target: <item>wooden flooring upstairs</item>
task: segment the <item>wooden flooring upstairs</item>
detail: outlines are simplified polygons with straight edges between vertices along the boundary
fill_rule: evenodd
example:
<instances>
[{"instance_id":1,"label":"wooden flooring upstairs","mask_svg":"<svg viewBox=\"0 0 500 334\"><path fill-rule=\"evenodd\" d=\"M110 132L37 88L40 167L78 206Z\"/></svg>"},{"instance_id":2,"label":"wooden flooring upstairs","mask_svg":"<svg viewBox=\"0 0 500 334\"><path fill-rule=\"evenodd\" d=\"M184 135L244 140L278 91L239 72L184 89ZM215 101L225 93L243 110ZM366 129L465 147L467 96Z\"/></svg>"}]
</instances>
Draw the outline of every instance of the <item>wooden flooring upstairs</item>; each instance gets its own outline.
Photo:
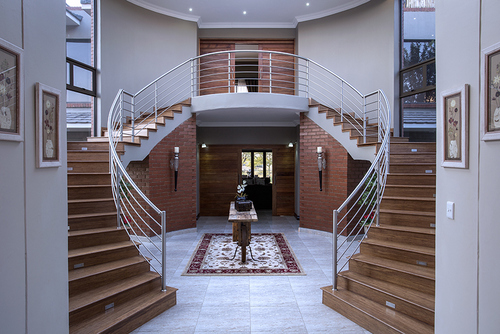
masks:
<instances>
[{"instance_id":1,"label":"wooden flooring upstairs","mask_svg":"<svg viewBox=\"0 0 500 334\"><path fill-rule=\"evenodd\" d=\"M399 142L391 143L390 170L380 210L380 226L373 226L361 243L359 254L352 256L349 261L349 269L338 274L338 291L333 291L331 286L323 288L323 303L374 333L433 333L434 319L435 267L435 143L411 143Z\"/></svg>"}]
</instances>

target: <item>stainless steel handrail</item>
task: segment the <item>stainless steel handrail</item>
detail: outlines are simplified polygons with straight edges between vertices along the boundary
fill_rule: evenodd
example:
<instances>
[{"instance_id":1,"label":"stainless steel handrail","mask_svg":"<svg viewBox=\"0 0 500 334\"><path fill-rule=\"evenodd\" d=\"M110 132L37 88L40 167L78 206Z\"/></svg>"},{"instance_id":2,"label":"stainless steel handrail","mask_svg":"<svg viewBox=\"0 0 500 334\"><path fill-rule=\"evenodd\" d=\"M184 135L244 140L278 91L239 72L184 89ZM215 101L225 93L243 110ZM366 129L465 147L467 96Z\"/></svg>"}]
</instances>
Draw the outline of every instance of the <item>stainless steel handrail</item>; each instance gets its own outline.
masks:
<instances>
[{"instance_id":1,"label":"stainless steel handrail","mask_svg":"<svg viewBox=\"0 0 500 334\"><path fill-rule=\"evenodd\" d=\"M123 142L136 143L151 127L155 127L159 117L173 106L191 98L212 93L238 93L245 90L249 91L247 85L255 92L294 95L309 98L325 106L338 113L343 121L350 124L362 137L365 144L368 137L376 137L378 141L382 141L381 148L367 174L341 207L334 211L334 217L341 218L334 221L334 245L338 244L336 231L338 226L344 222L340 233L352 236L355 230L359 236L359 218L356 227L350 226L354 219L372 212L377 207L384 189L388 163L388 155L383 154L384 149L388 152L390 127L390 111L386 96L380 91L364 95L342 78L325 67L307 58L282 52L247 50L233 50L210 53L191 58L168 71L134 94L121 90L117 94L108 116L108 132L110 151L110 168L114 198L118 213L117 219L119 227L125 228L143 257L148 260L152 268L162 276L162 289L166 288L165 280L166 264L165 256L166 234L166 213L158 208L141 190L127 172L120 159L117 149L119 144ZM360 205L352 204L356 196L361 197L360 192L368 189L364 184L373 177L374 173L378 174L376 192L377 200L376 205ZM255 70L241 70L246 62ZM335 246L334 264L337 269L337 247ZM240 56L245 53L252 53L256 57ZM334 283L338 272L334 269ZM340 248L344 246L345 242L341 242Z\"/></svg>"}]
</instances>

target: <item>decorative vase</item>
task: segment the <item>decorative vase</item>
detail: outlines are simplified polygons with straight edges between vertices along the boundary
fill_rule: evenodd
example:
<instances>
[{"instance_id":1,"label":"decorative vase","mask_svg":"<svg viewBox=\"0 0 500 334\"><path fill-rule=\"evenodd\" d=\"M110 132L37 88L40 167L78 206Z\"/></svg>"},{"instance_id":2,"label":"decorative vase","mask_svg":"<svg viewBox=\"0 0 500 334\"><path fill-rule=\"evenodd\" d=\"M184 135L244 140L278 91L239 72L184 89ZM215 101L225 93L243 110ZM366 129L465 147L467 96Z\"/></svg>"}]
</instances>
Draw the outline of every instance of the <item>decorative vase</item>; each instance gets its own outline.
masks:
<instances>
[{"instance_id":1,"label":"decorative vase","mask_svg":"<svg viewBox=\"0 0 500 334\"><path fill-rule=\"evenodd\" d=\"M252 201L245 198L237 198L235 201L235 209L238 211L250 211L252 208Z\"/></svg>"}]
</instances>

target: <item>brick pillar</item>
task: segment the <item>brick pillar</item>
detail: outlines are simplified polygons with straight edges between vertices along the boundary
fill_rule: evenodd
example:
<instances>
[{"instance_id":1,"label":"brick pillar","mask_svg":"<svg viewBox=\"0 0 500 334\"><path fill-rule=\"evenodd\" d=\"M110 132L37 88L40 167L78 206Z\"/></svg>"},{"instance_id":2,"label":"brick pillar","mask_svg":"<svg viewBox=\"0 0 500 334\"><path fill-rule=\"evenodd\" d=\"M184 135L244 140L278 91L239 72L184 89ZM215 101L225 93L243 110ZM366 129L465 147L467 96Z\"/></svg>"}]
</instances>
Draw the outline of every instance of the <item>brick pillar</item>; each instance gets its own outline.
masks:
<instances>
[{"instance_id":1,"label":"brick pillar","mask_svg":"<svg viewBox=\"0 0 500 334\"><path fill-rule=\"evenodd\" d=\"M333 232L333 210L340 206L360 180L369 166L369 162L353 160L343 146L330 135L305 115L301 113L300 134L300 227L315 229L329 232ZM323 170L323 190L319 191L319 179L317 161L317 146L322 146L327 165L326 170Z\"/></svg>"}]
</instances>

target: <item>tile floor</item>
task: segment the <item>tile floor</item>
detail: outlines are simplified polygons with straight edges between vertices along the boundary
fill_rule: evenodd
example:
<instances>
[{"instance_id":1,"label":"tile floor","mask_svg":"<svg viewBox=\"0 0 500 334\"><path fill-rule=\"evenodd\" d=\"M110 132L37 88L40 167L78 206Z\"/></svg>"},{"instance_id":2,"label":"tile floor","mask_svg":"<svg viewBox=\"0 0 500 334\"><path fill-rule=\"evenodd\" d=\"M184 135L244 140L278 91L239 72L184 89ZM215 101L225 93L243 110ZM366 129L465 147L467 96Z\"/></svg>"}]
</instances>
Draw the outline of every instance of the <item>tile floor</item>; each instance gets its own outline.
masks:
<instances>
[{"instance_id":1,"label":"tile floor","mask_svg":"<svg viewBox=\"0 0 500 334\"><path fill-rule=\"evenodd\" d=\"M232 233L232 227L225 217L201 217L197 223L197 232L173 235L167 239L167 285L177 288L177 305L137 329L132 333L307 333L328 333L369 334L369 332L322 304L322 294L320 288L331 284L332 266L332 244L331 237L308 232L298 231L299 223L294 217L274 217L268 212L258 212L259 221L252 224L252 232L280 232L284 233L307 275L301 276L181 276L202 234L212 232Z\"/></svg>"}]
</instances>

